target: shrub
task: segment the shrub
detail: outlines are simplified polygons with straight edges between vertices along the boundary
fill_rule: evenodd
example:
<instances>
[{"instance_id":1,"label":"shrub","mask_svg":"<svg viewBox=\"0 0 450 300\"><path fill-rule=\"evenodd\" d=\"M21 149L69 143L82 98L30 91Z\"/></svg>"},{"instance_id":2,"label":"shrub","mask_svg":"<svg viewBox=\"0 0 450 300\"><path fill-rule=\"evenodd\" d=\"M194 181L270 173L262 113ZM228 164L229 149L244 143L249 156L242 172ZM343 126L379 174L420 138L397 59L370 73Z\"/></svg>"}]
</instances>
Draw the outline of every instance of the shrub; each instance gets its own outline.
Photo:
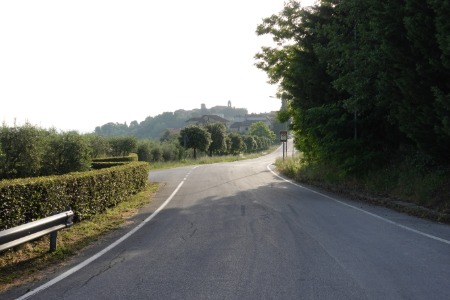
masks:
<instances>
[{"instance_id":1,"label":"shrub","mask_svg":"<svg viewBox=\"0 0 450 300\"><path fill-rule=\"evenodd\" d=\"M47 135L45 131L28 123L21 127L14 126L10 128L5 125L3 125L0 131L0 146L1 150L0 163L0 178L11 178L38 176L41 169L44 150L44 142Z\"/></svg>"},{"instance_id":2,"label":"shrub","mask_svg":"<svg viewBox=\"0 0 450 300\"><path fill-rule=\"evenodd\" d=\"M94 171L68 174L67 175L7 180L0 181L0 230L16 226L51 215L54 211L63 211L68 206L75 212L75 221L86 219L124 200L131 195L143 190L148 180L149 164L141 162L134 162L129 164Z\"/></svg>"},{"instance_id":3,"label":"shrub","mask_svg":"<svg viewBox=\"0 0 450 300\"><path fill-rule=\"evenodd\" d=\"M51 134L48 140L46 149L42 164L42 169L40 173L42 175L59 175L74 172L86 171L90 169L91 165L91 148L86 138L76 132L75 131L58 134Z\"/></svg>"}]
</instances>

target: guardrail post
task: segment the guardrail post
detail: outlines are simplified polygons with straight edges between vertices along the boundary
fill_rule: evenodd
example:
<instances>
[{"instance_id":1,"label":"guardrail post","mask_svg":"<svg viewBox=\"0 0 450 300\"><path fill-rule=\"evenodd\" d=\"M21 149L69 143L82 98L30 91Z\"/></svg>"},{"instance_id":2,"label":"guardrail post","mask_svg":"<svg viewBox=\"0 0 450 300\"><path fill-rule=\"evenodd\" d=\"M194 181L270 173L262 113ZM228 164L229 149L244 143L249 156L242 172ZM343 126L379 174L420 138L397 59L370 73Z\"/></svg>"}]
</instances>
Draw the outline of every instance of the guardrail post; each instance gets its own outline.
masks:
<instances>
[{"instance_id":1,"label":"guardrail post","mask_svg":"<svg viewBox=\"0 0 450 300\"><path fill-rule=\"evenodd\" d=\"M50 233L50 252L54 252L56 250L57 244L57 231Z\"/></svg>"},{"instance_id":2,"label":"guardrail post","mask_svg":"<svg viewBox=\"0 0 450 300\"><path fill-rule=\"evenodd\" d=\"M54 252L56 250L57 244L57 231L55 231L50 233L50 246L49 250L50 252ZM58 214L58 212L53 212L51 215L53 216L54 215Z\"/></svg>"},{"instance_id":3,"label":"guardrail post","mask_svg":"<svg viewBox=\"0 0 450 300\"><path fill-rule=\"evenodd\" d=\"M58 231L55 231L50 233L50 252L54 252L56 250L57 246L57 241ZM68 227L72 225L72 222L73 216L68 216L66 219L66 226ZM70 211L71 210L69 206L66 206L66 211ZM58 212L55 212L51 215L55 215L59 213Z\"/></svg>"},{"instance_id":4,"label":"guardrail post","mask_svg":"<svg viewBox=\"0 0 450 300\"><path fill-rule=\"evenodd\" d=\"M11 228L0 231L0 252L17 246L36 239L45 235L50 234L50 252L55 251L57 242L57 231L69 227L73 225L73 213L68 206L67 211L60 213L55 213L51 216Z\"/></svg>"}]
</instances>

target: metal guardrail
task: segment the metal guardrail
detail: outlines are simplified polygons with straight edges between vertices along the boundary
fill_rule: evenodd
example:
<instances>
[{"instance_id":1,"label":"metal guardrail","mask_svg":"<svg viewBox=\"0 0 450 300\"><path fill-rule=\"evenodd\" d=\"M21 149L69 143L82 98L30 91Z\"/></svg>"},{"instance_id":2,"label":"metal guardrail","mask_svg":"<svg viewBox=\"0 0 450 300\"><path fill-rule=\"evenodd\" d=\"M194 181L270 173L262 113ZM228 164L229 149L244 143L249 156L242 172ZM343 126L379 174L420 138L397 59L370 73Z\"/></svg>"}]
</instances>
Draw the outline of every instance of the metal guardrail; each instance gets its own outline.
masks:
<instances>
[{"instance_id":1,"label":"metal guardrail","mask_svg":"<svg viewBox=\"0 0 450 300\"><path fill-rule=\"evenodd\" d=\"M30 241L34 240L47 234L50 234L50 251L56 250L57 231L69 227L73 225L73 211L69 210L64 212L55 214L51 216L15 227L1 231L0 232L0 252Z\"/></svg>"}]
</instances>

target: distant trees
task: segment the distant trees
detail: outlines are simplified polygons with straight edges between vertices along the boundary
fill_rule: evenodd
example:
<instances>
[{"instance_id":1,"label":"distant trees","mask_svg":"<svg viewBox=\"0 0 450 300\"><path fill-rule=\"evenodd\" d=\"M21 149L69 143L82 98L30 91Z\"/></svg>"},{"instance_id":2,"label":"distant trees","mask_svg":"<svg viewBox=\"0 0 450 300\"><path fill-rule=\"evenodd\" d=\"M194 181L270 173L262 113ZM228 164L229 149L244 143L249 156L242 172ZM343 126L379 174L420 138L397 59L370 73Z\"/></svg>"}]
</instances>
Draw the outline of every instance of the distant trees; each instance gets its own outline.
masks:
<instances>
[{"instance_id":1,"label":"distant trees","mask_svg":"<svg viewBox=\"0 0 450 300\"><path fill-rule=\"evenodd\" d=\"M224 106L225 107L219 106L208 109L205 106L202 112L201 108L188 111L182 110L178 110L174 112L165 112L154 117L149 116L145 120L138 123L137 121L132 121L128 126L126 122L122 123L110 122L95 128L95 133L98 135L111 137L114 136L133 136L139 139L158 139L168 132L166 131L171 128L183 128L186 124L186 120L195 117L199 117L204 114L217 114L222 115L226 118L230 118L239 115L243 116L249 113L247 109Z\"/></svg>"},{"instance_id":2,"label":"distant trees","mask_svg":"<svg viewBox=\"0 0 450 300\"><path fill-rule=\"evenodd\" d=\"M137 140L135 137L131 136L122 136L120 137L115 137L109 138L110 152L113 156L126 156L130 153L132 152L136 152L137 148Z\"/></svg>"},{"instance_id":3,"label":"distant trees","mask_svg":"<svg viewBox=\"0 0 450 300\"><path fill-rule=\"evenodd\" d=\"M106 137L95 134L80 134L75 131L59 132L55 129L46 130L27 123L23 126L17 126L9 127L4 124L0 129L0 180L16 178L66 174L72 172L88 171L91 167L93 159L114 156L127 156L131 153L136 153L139 161L154 162L161 162L174 161L189 157L196 159L199 153L213 155L237 155L244 152L253 152L268 149L273 142L274 133L269 130L264 123L260 125L255 125L252 133L262 136L251 135L243 136L235 132L228 132L225 126L221 123L208 123L203 126L188 126L182 129L179 134L167 129L160 140L138 139L133 136L118 136Z\"/></svg>"},{"instance_id":4,"label":"distant trees","mask_svg":"<svg viewBox=\"0 0 450 300\"><path fill-rule=\"evenodd\" d=\"M168 128L179 128L185 126L186 116L183 114L177 114L169 112L164 113L154 117L148 117L143 121L139 123L136 121L132 121L129 126L125 123L113 123L111 122L95 128L95 133L98 135L111 137L116 136L133 136L139 139L158 139L163 135Z\"/></svg>"},{"instance_id":5,"label":"distant trees","mask_svg":"<svg viewBox=\"0 0 450 300\"><path fill-rule=\"evenodd\" d=\"M263 122L256 122L255 124L250 131L248 135L242 135L236 132L227 132L225 125L218 123L207 123L201 126L191 125L181 130L178 140L181 147L192 148L194 152L194 159L197 158L197 150L208 153L211 157L213 154L220 155L225 155L229 154L236 155L245 152L249 153L268 149L274 143L275 133Z\"/></svg>"},{"instance_id":6,"label":"distant trees","mask_svg":"<svg viewBox=\"0 0 450 300\"><path fill-rule=\"evenodd\" d=\"M173 132L170 131L172 130L166 129L160 138L160 141L163 142L172 142L176 140L177 140L178 134Z\"/></svg>"},{"instance_id":7,"label":"distant trees","mask_svg":"<svg viewBox=\"0 0 450 300\"><path fill-rule=\"evenodd\" d=\"M256 136L264 138L268 138L269 140L274 141L276 136L276 134L271 130L267 124L261 121L259 121L250 125L249 132L248 130L248 135L252 136Z\"/></svg>"}]
</instances>

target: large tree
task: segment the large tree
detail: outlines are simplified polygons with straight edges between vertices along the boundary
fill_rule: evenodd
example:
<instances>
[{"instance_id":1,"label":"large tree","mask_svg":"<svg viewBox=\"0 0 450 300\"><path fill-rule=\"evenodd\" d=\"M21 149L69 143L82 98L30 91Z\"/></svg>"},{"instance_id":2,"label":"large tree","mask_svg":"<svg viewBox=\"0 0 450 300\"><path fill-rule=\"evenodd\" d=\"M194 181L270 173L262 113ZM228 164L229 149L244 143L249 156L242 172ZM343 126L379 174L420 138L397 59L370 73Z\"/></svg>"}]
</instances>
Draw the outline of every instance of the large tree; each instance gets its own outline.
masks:
<instances>
[{"instance_id":1,"label":"large tree","mask_svg":"<svg viewBox=\"0 0 450 300\"><path fill-rule=\"evenodd\" d=\"M257 146L257 142L253 136L247 135L243 137L244 145L245 143L246 152L250 153L256 151L258 144Z\"/></svg>"},{"instance_id":2,"label":"large tree","mask_svg":"<svg viewBox=\"0 0 450 300\"><path fill-rule=\"evenodd\" d=\"M243 150L244 151L246 146L243 139L242 135L239 134L235 132L231 132L228 134L229 144L229 150L231 154L236 155L240 154Z\"/></svg>"},{"instance_id":3,"label":"large tree","mask_svg":"<svg viewBox=\"0 0 450 300\"><path fill-rule=\"evenodd\" d=\"M191 125L182 129L180 132L179 142L181 146L188 148L192 148L194 152L194 159L198 158L197 157L197 150L203 151L207 151L211 142L211 136L209 132L204 128L195 125Z\"/></svg>"},{"instance_id":4,"label":"large tree","mask_svg":"<svg viewBox=\"0 0 450 300\"><path fill-rule=\"evenodd\" d=\"M248 135L252 136L256 136L266 138L272 141L272 142L275 140L276 134L271 130L267 124L261 121L259 121L250 125L249 132L248 130Z\"/></svg>"},{"instance_id":5,"label":"large tree","mask_svg":"<svg viewBox=\"0 0 450 300\"><path fill-rule=\"evenodd\" d=\"M206 130L210 133L212 142L209 146L208 150L211 157L213 153L220 153L225 151L226 149L226 139L227 135L226 126L222 123L215 122L213 123L206 123L204 126Z\"/></svg>"},{"instance_id":6,"label":"large tree","mask_svg":"<svg viewBox=\"0 0 450 300\"><path fill-rule=\"evenodd\" d=\"M380 2L373 0L322 0L320 4L308 9L302 9L297 1L288 1L280 13L265 19L257 29L258 34L269 34L278 43L277 47L265 48L256 55L258 67L266 71L271 82L280 84L280 94L288 101L287 109L278 115L284 120L291 118L298 148L311 160L325 160L340 165L345 171L369 170L371 166L379 166L390 161L395 154L407 150L409 154L418 153L437 162L449 163L450 125L450 78L449 59L450 55L448 18L450 6L445 0L413 0Z\"/></svg>"},{"instance_id":7,"label":"large tree","mask_svg":"<svg viewBox=\"0 0 450 300\"><path fill-rule=\"evenodd\" d=\"M329 156L329 153L335 153L334 146L340 143L347 133L351 117L342 106L341 101L344 96L332 85L333 77L327 71L328 63L320 59L317 50L327 47L328 40L321 29L330 23L334 12L333 6L316 6L306 10L302 9L298 1L288 1L281 12L263 20L256 30L258 35L271 35L277 46L273 47L263 47L261 52L256 55L257 62L256 66L267 73L272 84L279 84L280 95L287 103L285 111L279 114L281 122L285 122L292 118L292 129L296 136L297 147L310 159L323 159Z\"/></svg>"}]
</instances>

